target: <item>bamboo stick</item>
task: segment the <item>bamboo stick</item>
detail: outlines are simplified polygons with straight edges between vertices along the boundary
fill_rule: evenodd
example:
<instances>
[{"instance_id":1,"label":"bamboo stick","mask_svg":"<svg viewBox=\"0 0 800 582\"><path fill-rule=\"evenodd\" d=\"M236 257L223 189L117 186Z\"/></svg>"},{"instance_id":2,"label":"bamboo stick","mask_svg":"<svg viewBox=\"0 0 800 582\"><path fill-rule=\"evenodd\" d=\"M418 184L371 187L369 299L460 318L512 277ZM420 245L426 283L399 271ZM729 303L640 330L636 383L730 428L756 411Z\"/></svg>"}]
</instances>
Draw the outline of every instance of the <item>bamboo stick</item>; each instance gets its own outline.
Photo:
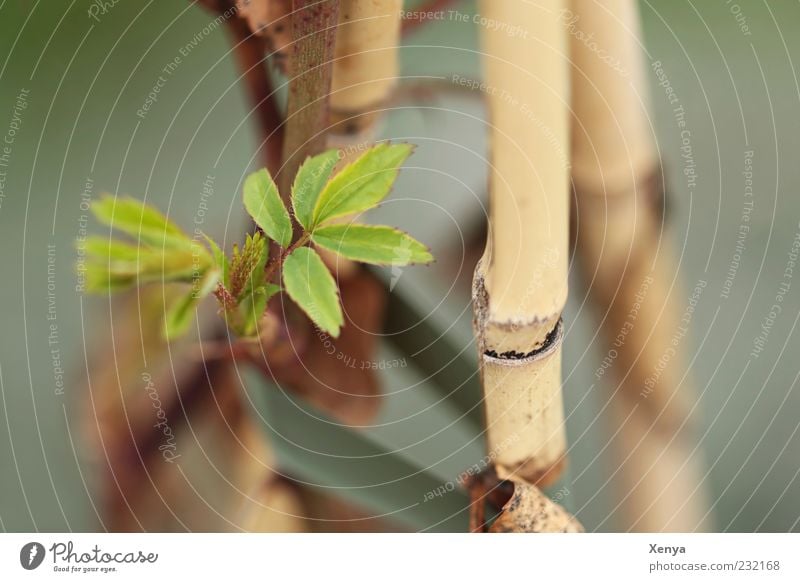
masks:
<instances>
[{"instance_id":1,"label":"bamboo stick","mask_svg":"<svg viewBox=\"0 0 800 582\"><path fill-rule=\"evenodd\" d=\"M328 147L339 148L342 155L337 171L356 158L375 141L382 115L381 108L388 104L398 76L398 51L400 43L400 17L403 0L341 0L332 73L332 82L330 100L330 126L327 142ZM355 276L359 269L356 264L324 249L318 251L340 280ZM343 217L340 222L346 222L349 218Z\"/></svg>"},{"instance_id":2,"label":"bamboo stick","mask_svg":"<svg viewBox=\"0 0 800 582\"><path fill-rule=\"evenodd\" d=\"M308 527L306 506L297 487L274 472L275 462L274 455L269 447L263 430L245 415L237 428L237 439L241 444L241 450L237 451L237 456L241 459L231 482L243 485L242 494L237 500L238 509L235 513L235 526L249 532L270 532L291 533L308 531Z\"/></svg>"},{"instance_id":3,"label":"bamboo stick","mask_svg":"<svg viewBox=\"0 0 800 582\"><path fill-rule=\"evenodd\" d=\"M479 5L480 15L495 26L483 26L481 31L491 126L490 227L487 249L476 270L474 281L475 320L486 404L488 446L501 479L515 475L542 486L553 482L559 475L566 449L561 390L561 314L567 295L568 203L568 174L566 165L568 69L565 61L566 39L557 21L563 2L538 4L510 0L483 0ZM512 24L518 34L507 33Z\"/></svg>"},{"instance_id":4,"label":"bamboo stick","mask_svg":"<svg viewBox=\"0 0 800 582\"><path fill-rule=\"evenodd\" d=\"M685 433L672 434L659 430L658 423L653 423L650 416L635 409L636 403L619 394L612 398L611 415L614 426L620 428L610 448L616 460L615 490L620 492L615 514L622 529L626 531L651 532L698 532L709 531L713 528L709 518L710 501L703 482L704 464L701 452Z\"/></svg>"},{"instance_id":5,"label":"bamboo stick","mask_svg":"<svg viewBox=\"0 0 800 582\"><path fill-rule=\"evenodd\" d=\"M296 490L288 483L279 479L274 479L274 475L268 475L256 493L250 495L245 505L240 509L242 528L248 532L285 533L304 533L309 531L309 523L306 519L304 505Z\"/></svg>"},{"instance_id":6,"label":"bamboo stick","mask_svg":"<svg viewBox=\"0 0 800 582\"><path fill-rule=\"evenodd\" d=\"M610 192L631 192L635 180L651 171L657 160L647 107L647 88L636 2L632 0L613 0L598 2L594 0L570 0L569 8L561 12L559 26L566 29L570 39L570 56L574 65L572 79L572 106L575 116L572 135L572 175L577 184L602 185Z\"/></svg>"},{"instance_id":7,"label":"bamboo stick","mask_svg":"<svg viewBox=\"0 0 800 582\"><path fill-rule=\"evenodd\" d=\"M400 43L400 17L403 0L342 0L336 42L331 99L331 144L335 146L360 141L372 142L377 119L381 116L377 109L387 102L398 79L398 50Z\"/></svg>"},{"instance_id":8,"label":"bamboo stick","mask_svg":"<svg viewBox=\"0 0 800 582\"><path fill-rule=\"evenodd\" d=\"M675 301L677 268L662 232L663 194L659 162L648 120L648 104L638 11L635 0L571 0L569 11L564 12L561 21L571 35L574 125L572 148L572 171L577 197L577 252L591 297L602 316L608 351L596 377L611 376L620 389L612 396L611 409L619 437L614 440L624 492L620 510L625 527L646 531L683 531L707 528L705 494L700 486L702 470L689 435L687 416L693 401L691 389L683 380L684 370L677 332L682 313ZM668 355L669 366L659 364Z\"/></svg>"}]
</instances>

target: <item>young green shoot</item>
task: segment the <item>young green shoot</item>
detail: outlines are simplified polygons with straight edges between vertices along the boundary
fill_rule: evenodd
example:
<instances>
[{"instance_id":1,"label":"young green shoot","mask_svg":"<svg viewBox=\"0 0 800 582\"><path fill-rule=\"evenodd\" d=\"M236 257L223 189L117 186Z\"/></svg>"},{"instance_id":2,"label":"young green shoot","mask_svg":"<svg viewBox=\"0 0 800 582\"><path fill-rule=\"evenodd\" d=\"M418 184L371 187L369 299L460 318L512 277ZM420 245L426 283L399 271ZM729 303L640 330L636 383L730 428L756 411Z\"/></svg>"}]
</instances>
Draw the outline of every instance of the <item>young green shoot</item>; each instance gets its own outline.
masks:
<instances>
[{"instance_id":1,"label":"young green shoot","mask_svg":"<svg viewBox=\"0 0 800 582\"><path fill-rule=\"evenodd\" d=\"M292 212L299 228L294 238L291 217L269 172L264 168L246 177L243 190L244 207L259 228L240 247L235 244L229 257L211 237L192 238L155 208L131 198L105 196L92 204L92 211L99 222L133 238L132 242L103 237L90 237L85 244L86 289L90 292L109 293L149 283L178 283L190 289L168 306L164 320L164 334L167 339L177 338L189 329L199 301L213 294L229 328L241 338L256 337L259 333L259 324L271 298L283 290L321 330L337 338L344 320L336 281L315 248L323 248L349 260L377 265L401 266L428 263L434 260L428 248L407 234L389 226L372 226L345 220L375 207L387 196L412 149L411 145L382 143L371 148L334 175L341 154L334 149L307 159L298 170L291 191ZM272 240L281 249L270 258L268 241Z\"/></svg>"}]
</instances>

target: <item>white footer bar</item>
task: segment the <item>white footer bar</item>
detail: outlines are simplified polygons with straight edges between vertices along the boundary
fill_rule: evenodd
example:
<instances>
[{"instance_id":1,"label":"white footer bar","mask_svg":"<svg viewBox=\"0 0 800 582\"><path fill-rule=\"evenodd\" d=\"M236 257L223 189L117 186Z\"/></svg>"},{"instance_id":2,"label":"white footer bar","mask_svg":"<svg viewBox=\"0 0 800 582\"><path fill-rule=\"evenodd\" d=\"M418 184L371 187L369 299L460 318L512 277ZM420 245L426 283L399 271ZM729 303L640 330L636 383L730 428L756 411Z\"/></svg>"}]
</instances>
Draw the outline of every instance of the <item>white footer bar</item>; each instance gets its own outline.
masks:
<instances>
[{"instance_id":1,"label":"white footer bar","mask_svg":"<svg viewBox=\"0 0 800 582\"><path fill-rule=\"evenodd\" d=\"M644 581L691 580L800 580L800 534L587 534L581 535L393 534L1 534L0 539L0 580L84 579L125 581L164 580L171 576L198 576L198 580L315 580L355 582L393 580L420 582L436 579L448 580L460 576L481 580L586 580Z\"/></svg>"}]
</instances>

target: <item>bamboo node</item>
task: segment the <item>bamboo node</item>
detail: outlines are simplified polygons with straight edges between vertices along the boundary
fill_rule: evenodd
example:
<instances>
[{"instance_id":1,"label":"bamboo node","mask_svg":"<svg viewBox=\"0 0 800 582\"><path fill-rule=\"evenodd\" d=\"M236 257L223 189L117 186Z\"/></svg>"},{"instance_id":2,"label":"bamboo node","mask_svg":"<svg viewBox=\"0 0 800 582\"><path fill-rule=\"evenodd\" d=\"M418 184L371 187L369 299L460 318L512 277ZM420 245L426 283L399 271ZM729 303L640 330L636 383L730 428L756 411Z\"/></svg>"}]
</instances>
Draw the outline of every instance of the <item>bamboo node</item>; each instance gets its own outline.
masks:
<instances>
[{"instance_id":1,"label":"bamboo node","mask_svg":"<svg viewBox=\"0 0 800 582\"><path fill-rule=\"evenodd\" d=\"M512 350L499 353L496 350L490 349L485 350L483 354L486 360L493 360L496 364L503 365L513 365L517 364L524 365L547 357L556 352L557 347L561 342L563 338L563 321L560 317L554 328L546 335L545 339L540 346L526 353L523 353Z\"/></svg>"},{"instance_id":2,"label":"bamboo node","mask_svg":"<svg viewBox=\"0 0 800 582\"><path fill-rule=\"evenodd\" d=\"M509 321L499 321L492 318L490 306L491 301L486 285L486 277L484 271L484 257L477 264L473 280L472 296L474 311L473 325L478 341L478 351L486 357L504 361L522 361L547 350L548 346L558 344L560 339L558 333L551 338L558 327L561 316L560 310L545 316L534 315L527 318Z\"/></svg>"}]
</instances>

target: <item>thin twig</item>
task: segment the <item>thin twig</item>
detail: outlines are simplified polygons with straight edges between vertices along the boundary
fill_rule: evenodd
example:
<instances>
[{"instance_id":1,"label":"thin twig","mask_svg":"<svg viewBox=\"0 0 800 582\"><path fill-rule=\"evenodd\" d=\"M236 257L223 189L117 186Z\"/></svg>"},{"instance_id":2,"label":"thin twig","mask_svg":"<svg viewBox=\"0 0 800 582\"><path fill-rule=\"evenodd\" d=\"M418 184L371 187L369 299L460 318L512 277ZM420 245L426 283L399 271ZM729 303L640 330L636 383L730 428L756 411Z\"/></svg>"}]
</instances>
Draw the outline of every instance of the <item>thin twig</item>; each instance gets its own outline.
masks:
<instances>
[{"instance_id":1,"label":"thin twig","mask_svg":"<svg viewBox=\"0 0 800 582\"><path fill-rule=\"evenodd\" d=\"M304 232L297 241L279 254L279 256L272 260L267 266L264 273L264 281L270 282L274 275L283 264L286 258L296 249L307 244L310 240L310 234Z\"/></svg>"}]
</instances>

